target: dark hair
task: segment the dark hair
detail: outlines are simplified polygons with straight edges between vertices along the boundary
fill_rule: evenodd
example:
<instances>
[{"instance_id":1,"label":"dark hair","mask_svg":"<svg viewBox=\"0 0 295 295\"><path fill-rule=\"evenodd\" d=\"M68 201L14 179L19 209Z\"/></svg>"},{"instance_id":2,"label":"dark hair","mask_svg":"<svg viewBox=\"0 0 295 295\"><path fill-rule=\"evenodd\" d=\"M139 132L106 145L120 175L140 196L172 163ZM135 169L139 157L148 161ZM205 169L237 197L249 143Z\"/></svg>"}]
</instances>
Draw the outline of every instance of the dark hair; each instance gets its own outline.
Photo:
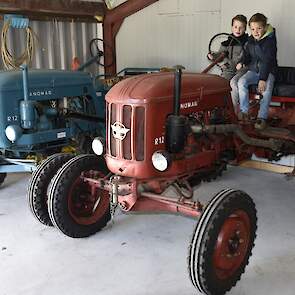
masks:
<instances>
[{"instance_id":1,"label":"dark hair","mask_svg":"<svg viewBox=\"0 0 295 295\"><path fill-rule=\"evenodd\" d=\"M258 13L254 14L250 19L249 22L249 27L252 22L256 22L260 23L265 27L267 24L267 17L264 15L260 13Z\"/></svg>"},{"instance_id":2,"label":"dark hair","mask_svg":"<svg viewBox=\"0 0 295 295\"><path fill-rule=\"evenodd\" d=\"M233 24L235 20L245 24L245 28L247 25L247 17L243 15L239 14L240 15L236 15L234 18L233 16L231 24L233 27Z\"/></svg>"}]
</instances>

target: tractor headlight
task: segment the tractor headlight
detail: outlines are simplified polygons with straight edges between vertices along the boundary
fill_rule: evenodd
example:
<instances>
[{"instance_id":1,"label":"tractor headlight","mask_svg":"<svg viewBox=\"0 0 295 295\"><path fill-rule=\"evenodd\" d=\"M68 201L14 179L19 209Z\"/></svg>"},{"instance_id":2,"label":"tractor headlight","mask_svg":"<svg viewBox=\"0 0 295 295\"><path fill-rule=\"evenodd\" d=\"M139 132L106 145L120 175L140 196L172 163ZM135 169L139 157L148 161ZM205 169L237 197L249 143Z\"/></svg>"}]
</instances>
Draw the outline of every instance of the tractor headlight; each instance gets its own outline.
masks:
<instances>
[{"instance_id":1,"label":"tractor headlight","mask_svg":"<svg viewBox=\"0 0 295 295\"><path fill-rule=\"evenodd\" d=\"M152 163L156 170L161 171L161 172L165 171L169 168L171 161L170 154L165 151L157 151L153 153L152 158Z\"/></svg>"},{"instance_id":2,"label":"tractor headlight","mask_svg":"<svg viewBox=\"0 0 295 295\"><path fill-rule=\"evenodd\" d=\"M9 141L11 141L13 144L22 134L22 130L20 126L16 125L8 125L5 130L5 134Z\"/></svg>"},{"instance_id":3,"label":"tractor headlight","mask_svg":"<svg viewBox=\"0 0 295 295\"><path fill-rule=\"evenodd\" d=\"M105 141L104 139L100 137L96 137L92 142L92 148L93 152L97 155L102 155L104 153Z\"/></svg>"}]
</instances>

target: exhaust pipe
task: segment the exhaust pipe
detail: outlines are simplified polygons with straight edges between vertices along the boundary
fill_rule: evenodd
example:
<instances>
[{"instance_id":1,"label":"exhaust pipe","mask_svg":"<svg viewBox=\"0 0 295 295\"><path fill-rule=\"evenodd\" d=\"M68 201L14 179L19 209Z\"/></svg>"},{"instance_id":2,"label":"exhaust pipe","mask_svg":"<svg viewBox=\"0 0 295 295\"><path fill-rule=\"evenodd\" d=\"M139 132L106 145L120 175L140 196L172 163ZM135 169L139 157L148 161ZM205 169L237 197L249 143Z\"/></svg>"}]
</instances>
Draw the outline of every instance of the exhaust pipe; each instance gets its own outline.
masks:
<instances>
[{"instance_id":1,"label":"exhaust pipe","mask_svg":"<svg viewBox=\"0 0 295 295\"><path fill-rule=\"evenodd\" d=\"M266 148L268 148L272 150L277 152L281 150L283 144L281 140L272 139L266 140L250 137L243 131L239 125L235 124L223 124L219 125L204 125L206 126L199 125L195 125L191 126L192 133L199 134L205 133L210 134L221 134L232 133L239 137L242 141L248 145Z\"/></svg>"},{"instance_id":2,"label":"exhaust pipe","mask_svg":"<svg viewBox=\"0 0 295 295\"><path fill-rule=\"evenodd\" d=\"M179 66L175 66L174 83L174 93L173 110L173 114L168 115L166 122L166 135L165 133L166 141L166 150L170 153L178 153L183 150L186 143L187 135L187 118L180 115L180 105L181 91L182 71L185 67L177 65Z\"/></svg>"},{"instance_id":3,"label":"exhaust pipe","mask_svg":"<svg viewBox=\"0 0 295 295\"><path fill-rule=\"evenodd\" d=\"M186 68L182 67L184 66L178 65L176 66L175 66L174 85L174 105L173 112L175 116L179 116L180 110L180 104L181 90L181 86L182 70Z\"/></svg>"}]
</instances>

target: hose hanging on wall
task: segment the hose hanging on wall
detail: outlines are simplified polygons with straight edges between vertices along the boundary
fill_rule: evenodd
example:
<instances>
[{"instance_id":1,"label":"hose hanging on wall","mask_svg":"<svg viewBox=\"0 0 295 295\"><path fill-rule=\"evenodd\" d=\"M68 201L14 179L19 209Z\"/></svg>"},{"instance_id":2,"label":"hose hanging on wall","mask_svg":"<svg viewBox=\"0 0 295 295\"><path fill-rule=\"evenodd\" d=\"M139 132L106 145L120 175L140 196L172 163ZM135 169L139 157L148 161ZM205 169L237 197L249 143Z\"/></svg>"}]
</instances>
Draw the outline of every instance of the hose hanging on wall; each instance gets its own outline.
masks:
<instances>
[{"instance_id":1,"label":"hose hanging on wall","mask_svg":"<svg viewBox=\"0 0 295 295\"><path fill-rule=\"evenodd\" d=\"M3 62L4 65L6 69L15 69L19 68L22 64L25 64L30 65L32 61L33 56L35 47L35 41L34 34L32 30L28 25L22 26L15 26L15 24L10 17L7 21L5 21L2 29L1 36L1 54ZM16 57L11 53L8 47L7 43L7 39L8 31L10 27L20 28L24 28L26 32L26 42L24 51L22 52L20 56Z\"/></svg>"}]
</instances>

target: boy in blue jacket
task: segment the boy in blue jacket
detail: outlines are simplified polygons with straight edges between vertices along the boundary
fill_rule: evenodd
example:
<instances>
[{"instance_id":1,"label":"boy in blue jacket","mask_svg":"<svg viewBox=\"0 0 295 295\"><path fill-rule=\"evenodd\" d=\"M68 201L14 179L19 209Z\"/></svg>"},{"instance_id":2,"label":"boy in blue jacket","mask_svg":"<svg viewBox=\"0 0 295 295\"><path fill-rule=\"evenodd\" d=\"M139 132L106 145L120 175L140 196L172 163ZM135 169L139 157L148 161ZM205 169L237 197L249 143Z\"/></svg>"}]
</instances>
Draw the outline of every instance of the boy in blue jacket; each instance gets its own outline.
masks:
<instances>
[{"instance_id":1,"label":"boy in blue jacket","mask_svg":"<svg viewBox=\"0 0 295 295\"><path fill-rule=\"evenodd\" d=\"M249 105L249 92L248 87L252 84L258 84L257 90L262 96L260 103L260 107L256 123L255 124L255 128L261 130L265 128L268 115L269 104L271 100L273 87L275 79L275 75L277 68L277 46L275 30L270 24L267 24L267 19L262 13L256 13L249 19L249 25L251 32L248 42L245 47L245 52L243 57L241 63L237 64L237 70L241 69L245 65L248 71L238 79L237 85L240 107L239 119L245 119L248 117Z\"/></svg>"}]
</instances>

